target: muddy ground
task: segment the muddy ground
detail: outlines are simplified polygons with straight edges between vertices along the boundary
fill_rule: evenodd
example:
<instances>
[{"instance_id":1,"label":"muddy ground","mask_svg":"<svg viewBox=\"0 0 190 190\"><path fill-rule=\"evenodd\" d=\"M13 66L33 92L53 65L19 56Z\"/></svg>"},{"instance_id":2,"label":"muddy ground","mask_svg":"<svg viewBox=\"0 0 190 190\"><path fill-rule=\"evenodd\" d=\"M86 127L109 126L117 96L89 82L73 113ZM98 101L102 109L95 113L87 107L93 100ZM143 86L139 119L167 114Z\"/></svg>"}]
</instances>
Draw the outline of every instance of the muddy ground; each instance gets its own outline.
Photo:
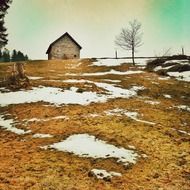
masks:
<instances>
[{"instance_id":1,"label":"muddy ground","mask_svg":"<svg viewBox=\"0 0 190 190\"><path fill-rule=\"evenodd\" d=\"M181 109L176 106L183 105L190 106L190 83L170 79L162 80L157 74L145 72L137 74L123 75L83 76L80 73L89 73L109 71L111 68L119 71L136 70L141 69L125 63L121 66L109 67L92 66L90 60L86 60L66 61L32 61L27 63L25 68L28 76L43 77L35 80L31 80L31 86L48 86L59 87L64 90L74 86L80 88L81 92L86 91L103 92L104 90L93 84L83 83L68 83L60 81L67 79L85 79L100 82L105 82L105 79L121 80L115 84L123 88L128 88L134 85L145 86L144 90L139 91L137 96L128 99L124 98L111 99L103 103L92 103L89 105L65 105L57 106L44 102L17 104L0 108L0 113L15 120L15 127L26 130L31 130L31 133L22 135L15 134L0 127L0 190L51 190L143 190L190 190L190 111ZM134 146L139 154L145 154L148 156L139 158L136 164L127 167L117 162L113 158L101 159L88 158L80 157L71 153L53 150L45 150L40 147L58 142L68 137L73 134L82 134L87 133L118 147L123 147L129 149L129 145ZM118 108L133 111L137 111L140 115L139 119L155 123L151 124L136 121L124 115L109 115L105 114L105 110L112 110ZM114 177L109 180L98 179L94 176L88 174L94 168L98 168L121 173L122 177ZM0 78L2 79L6 76L7 64L0 64ZM35 133L50 134L54 136L51 138L32 138ZM28 120L34 118L43 119L47 120L28 122L26 125L22 120ZM58 116L67 116L64 118L54 120L50 118ZM171 98L167 98L163 95L171 95ZM78 74L73 76L67 74L72 73ZM151 101L160 103L157 104L151 104ZM111 84L114 82L108 81L106 82Z\"/></svg>"}]
</instances>

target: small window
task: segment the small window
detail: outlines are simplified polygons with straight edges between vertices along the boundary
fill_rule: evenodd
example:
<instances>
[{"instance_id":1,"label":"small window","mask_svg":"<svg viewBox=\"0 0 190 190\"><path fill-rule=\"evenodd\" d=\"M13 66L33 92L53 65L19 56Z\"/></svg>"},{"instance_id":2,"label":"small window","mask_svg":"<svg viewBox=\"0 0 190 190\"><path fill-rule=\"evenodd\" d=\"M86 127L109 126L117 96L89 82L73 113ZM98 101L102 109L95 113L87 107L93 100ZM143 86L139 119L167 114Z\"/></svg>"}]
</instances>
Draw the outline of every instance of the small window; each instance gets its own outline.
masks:
<instances>
[{"instance_id":1,"label":"small window","mask_svg":"<svg viewBox=\"0 0 190 190\"><path fill-rule=\"evenodd\" d=\"M75 59L77 56L78 55L74 55Z\"/></svg>"}]
</instances>

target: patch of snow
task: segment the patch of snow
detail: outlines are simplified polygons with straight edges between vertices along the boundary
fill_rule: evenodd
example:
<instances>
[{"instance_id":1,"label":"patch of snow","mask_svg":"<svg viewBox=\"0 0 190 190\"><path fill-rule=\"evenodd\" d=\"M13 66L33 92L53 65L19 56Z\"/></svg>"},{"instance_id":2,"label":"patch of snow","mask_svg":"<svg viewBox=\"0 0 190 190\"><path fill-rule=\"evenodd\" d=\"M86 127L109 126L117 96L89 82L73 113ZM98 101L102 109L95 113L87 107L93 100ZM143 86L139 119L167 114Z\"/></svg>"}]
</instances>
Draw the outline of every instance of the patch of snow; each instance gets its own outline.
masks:
<instances>
[{"instance_id":1,"label":"patch of snow","mask_svg":"<svg viewBox=\"0 0 190 190\"><path fill-rule=\"evenodd\" d=\"M119 66L123 64L124 63L128 63L129 61L129 59L97 59L97 61L92 63L93 66Z\"/></svg>"},{"instance_id":2,"label":"patch of snow","mask_svg":"<svg viewBox=\"0 0 190 190\"><path fill-rule=\"evenodd\" d=\"M158 66L153 69L155 71L163 70L167 70L175 66L176 65L173 65L171 66L166 67Z\"/></svg>"},{"instance_id":3,"label":"patch of snow","mask_svg":"<svg viewBox=\"0 0 190 190\"><path fill-rule=\"evenodd\" d=\"M144 73L144 72L140 70L132 71L134 70L122 71L124 72L114 70L114 69L109 70L111 71L104 72L88 73L77 74L71 73L67 73L64 75L73 76L98 76L109 75L113 74L114 75L126 75L137 74Z\"/></svg>"},{"instance_id":4,"label":"patch of snow","mask_svg":"<svg viewBox=\"0 0 190 190\"><path fill-rule=\"evenodd\" d=\"M14 121L13 119L9 119L5 120L3 115L0 115L0 127L1 127L6 130L14 133L20 135L27 134L31 132L30 130L26 131L25 131L21 129L16 128L14 125Z\"/></svg>"},{"instance_id":5,"label":"patch of snow","mask_svg":"<svg viewBox=\"0 0 190 190\"><path fill-rule=\"evenodd\" d=\"M23 120L23 123L24 121L27 125L29 122L44 122L53 120L66 119L70 119L66 116L55 116L57 117L52 117L44 119L37 118L33 118L26 120L28 119Z\"/></svg>"},{"instance_id":6,"label":"patch of snow","mask_svg":"<svg viewBox=\"0 0 190 190\"><path fill-rule=\"evenodd\" d=\"M157 79L162 80L169 80L171 78L169 77L160 77Z\"/></svg>"},{"instance_id":7,"label":"patch of snow","mask_svg":"<svg viewBox=\"0 0 190 190\"><path fill-rule=\"evenodd\" d=\"M38 134L34 134L33 137L34 138L52 138L53 136L49 134L44 134L36 133Z\"/></svg>"},{"instance_id":8,"label":"patch of snow","mask_svg":"<svg viewBox=\"0 0 190 190\"><path fill-rule=\"evenodd\" d=\"M121 80L117 80L105 79L101 79L104 81L110 82L117 83L121 82Z\"/></svg>"},{"instance_id":9,"label":"patch of snow","mask_svg":"<svg viewBox=\"0 0 190 190\"><path fill-rule=\"evenodd\" d=\"M43 78L45 77L37 77L33 76L29 76L27 77L31 80L38 80Z\"/></svg>"},{"instance_id":10,"label":"patch of snow","mask_svg":"<svg viewBox=\"0 0 190 190\"><path fill-rule=\"evenodd\" d=\"M170 99L171 97L172 99L171 95L166 94L162 95L166 98Z\"/></svg>"},{"instance_id":11,"label":"patch of snow","mask_svg":"<svg viewBox=\"0 0 190 190\"><path fill-rule=\"evenodd\" d=\"M108 115L113 115L120 116L125 115L130 118L136 121L152 125L155 125L155 123L143 120L141 120L137 118L139 114L136 112L131 112L127 110L116 108L116 109L104 111L104 113L106 113Z\"/></svg>"},{"instance_id":12,"label":"patch of snow","mask_svg":"<svg viewBox=\"0 0 190 190\"><path fill-rule=\"evenodd\" d=\"M107 97L112 98L128 98L132 96L135 96L137 91L142 90L145 88L141 86L134 86L130 89L128 89L130 90L121 88L114 86L116 85L111 84L96 82L95 82L88 80L83 80L85 79L78 80L72 79L70 80L66 80L64 81L74 83L81 82L85 82L92 83L99 87L104 89L104 90L108 91L109 96Z\"/></svg>"},{"instance_id":13,"label":"patch of snow","mask_svg":"<svg viewBox=\"0 0 190 190\"><path fill-rule=\"evenodd\" d=\"M101 169L92 169L91 172L97 177L95 178L102 179L107 178L111 178L115 176L119 177L122 176L121 173L119 173L111 171L109 172L105 170Z\"/></svg>"},{"instance_id":14,"label":"patch of snow","mask_svg":"<svg viewBox=\"0 0 190 190\"><path fill-rule=\"evenodd\" d=\"M94 136L86 134L74 134L76 135L72 135L63 141L46 146L40 148L42 148L47 150L49 148L53 148L59 151L70 152L82 157L87 157L96 159L101 158L105 158L103 159L110 158L116 158L118 163L119 161L125 165L127 165L130 163L135 164L139 155L132 150L128 150L124 148L119 148L104 141L98 139Z\"/></svg>"},{"instance_id":15,"label":"patch of snow","mask_svg":"<svg viewBox=\"0 0 190 190\"><path fill-rule=\"evenodd\" d=\"M142 90L145 88L141 86L133 86L133 87L129 89L125 89L117 87L111 84L101 83L95 82L96 86L97 86L106 90L107 90L110 98L131 98L129 97L135 96L137 95L137 91Z\"/></svg>"},{"instance_id":16,"label":"patch of snow","mask_svg":"<svg viewBox=\"0 0 190 190\"><path fill-rule=\"evenodd\" d=\"M159 85L158 84L160 83L152 81L150 82L153 84Z\"/></svg>"},{"instance_id":17,"label":"patch of snow","mask_svg":"<svg viewBox=\"0 0 190 190\"><path fill-rule=\"evenodd\" d=\"M114 98L129 98L137 95L137 91L145 89L143 88L145 87L137 86L133 86L133 87L129 89L125 89L117 87L113 84L101 83L99 82L87 81L93 83L97 86L107 91L107 94L98 94L95 92L84 92L80 93L76 91L79 88L73 87L69 89L71 90L64 90L64 92L61 88L51 87L45 87L43 86L39 87L35 87L31 90L23 91L25 90L15 92L1 93L0 94L0 105L2 106L6 106L12 104L16 104L27 103L43 101L46 102L51 103L58 106L62 104L76 104L87 105L93 102L105 102L109 99ZM75 80L70 80L70 82L78 82ZM81 82L81 80L78 81Z\"/></svg>"},{"instance_id":18,"label":"patch of snow","mask_svg":"<svg viewBox=\"0 0 190 190\"><path fill-rule=\"evenodd\" d=\"M131 145L128 145L128 148L132 149L136 149L135 146Z\"/></svg>"},{"instance_id":19,"label":"patch of snow","mask_svg":"<svg viewBox=\"0 0 190 190\"><path fill-rule=\"evenodd\" d=\"M153 69L154 71L158 71L162 69L162 67L160 66L158 66Z\"/></svg>"},{"instance_id":20,"label":"patch of snow","mask_svg":"<svg viewBox=\"0 0 190 190\"><path fill-rule=\"evenodd\" d=\"M148 158L148 156L146 154L142 154L140 155L144 158Z\"/></svg>"},{"instance_id":21,"label":"patch of snow","mask_svg":"<svg viewBox=\"0 0 190 190\"><path fill-rule=\"evenodd\" d=\"M190 71L185 71L183 72L168 72L167 74L170 76L174 77L178 80L183 81L190 82Z\"/></svg>"},{"instance_id":22,"label":"patch of snow","mask_svg":"<svg viewBox=\"0 0 190 190\"><path fill-rule=\"evenodd\" d=\"M190 136L190 133L187 132L182 130L178 130L178 132L185 134Z\"/></svg>"},{"instance_id":23,"label":"patch of snow","mask_svg":"<svg viewBox=\"0 0 190 190\"><path fill-rule=\"evenodd\" d=\"M128 75L135 74L144 73L144 72L139 70L137 71L130 70L123 72L114 70L113 68L112 70L111 70L107 72L103 72L89 73L84 73L81 75L86 76L98 76L111 74L118 75Z\"/></svg>"},{"instance_id":24,"label":"patch of snow","mask_svg":"<svg viewBox=\"0 0 190 190\"><path fill-rule=\"evenodd\" d=\"M98 114L90 114L87 116L92 117L94 118L95 117L100 117L100 115Z\"/></svg>"},{"instance_id":25,"label":"patch of snow","mask_svg":"<svg viewBox=\"0 0 190 190\"><path fill-rule=\"evenodd\" d=\"M185 111L189 111L190 113L190 107L186 105L178 105L180 106L175 106L178 108Z\"/></svg>"},{"instance_id":26,"label":"patch of snow","mask_svg":"<svg viewBox=\"0 0 190 190\"><path fill-rule=\"evenodd\" d=\"M66 80L62 80L62 82L73 83L91 83L93 82L88 80L82 79L78 79L80 80L76 79L68 79Z\"/></svg>"},{"instance_id":27,"label":"patch of snow","mask_svg":"<svg viewBox=\"0 0 190 190\"><path fill-rule=\"evenodd\" d=\"M153 105L157 105L161 103L158 101L153 101L147 100L143 102Z\"/></svg>"},{"instance_id":28,"label":"patch of snow","mask_svg":"<svg viewBox=\"0 0 190 190\"><path fill-rule=\"evenodd\" d=\"M37 102L42 101L54 104L58 106L62 104L77 104L86 105L92 102L104 102L108 99L107 98L106 96L99 96L94 92L88 92L78 93L76 92L76 88L72 88L71 90L67 90L63 91L62 90L61 88L47 87L43 87L39 88L33 88L32 90L24 91L20 91L0 94L0 105L2 106L6 106L12 104L17 104L26 103Z\"/></svg>"},{"instance_id":29,"label":"patch of snow","mask_svg":"<svg viewBox=\"0 0 190 190\"><path fill-rule=\"evenodd\" d=\"M161 68L167 70L173 67L175 66L173 64L172 66L164 67Z\"/></svg>"},{"instance_id":30,"label":"patch of snow","mask_svg":"<svg viewBox=\"0 0 190 190\"><path fill-rule=\"evenodd\" d=\"M138 66L137 68L142 70L146 68L145 66Z\"/></svg>"},{"instance_id":31,"label":"patch of snow","mask_svg":"<svg viewBox=\"0 0 190 190\"><path fill-rule=\"evenodd\" d=\"M164 62L163 64L172 63L181 64L182 65L190 63L188 62L190 61L186 59L184 60L169 60Z\"/></svg>"},{"instance_id":32,"label":"patch of snow","mask_svg":"<svg viewBox=\"0 0 190 190\"><path fill-rule=\"evenodd\" d=\"M187 132L183 130L179 130L174 128L171 129L180 133L185 134L189 136L190 136L190 133Z\"/></svg>"}]
</instances>

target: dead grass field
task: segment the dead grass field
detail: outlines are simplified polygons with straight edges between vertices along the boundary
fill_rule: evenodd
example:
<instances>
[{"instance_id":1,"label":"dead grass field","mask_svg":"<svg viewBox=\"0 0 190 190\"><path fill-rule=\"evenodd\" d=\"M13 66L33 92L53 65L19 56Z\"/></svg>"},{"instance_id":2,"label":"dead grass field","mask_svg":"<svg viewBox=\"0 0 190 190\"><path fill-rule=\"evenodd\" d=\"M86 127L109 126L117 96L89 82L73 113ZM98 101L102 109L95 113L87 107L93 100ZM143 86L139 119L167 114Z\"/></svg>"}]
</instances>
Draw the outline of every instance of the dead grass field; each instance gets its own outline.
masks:
<instances>
[{"instance_id":1,"label":"dead grass field","mask_svg":"<svg viewBox=\"0 0 190 190\"><path fill-rule=\"evenodd\" d=\"M115 85L124 89L128 89L133 86L145 86L144 90L138 91L138 95L130 98L115 98L101 103L97 102L86 105L82 105L72 104L57 106L43 101L30 103L16 104L0 107L0 113L6 115L6 119L10 118L14 119L17 128L27 130L31 130L31 133L21 135L15 134L0 127L0 190L23 190L27 189L32 190L190 190L190 111L181 109L176 106L183 105L190 106L190 83L186 82L178 81L174 79L161 80L159 76L154 73L143 72L143 73L127 75L115 75L115 74L96 76L85 76L81 73L108 72L111 68L118 71L137 70L140 69L129 64L111 67L101 66L92 66L89 59L83 60L56 61L31 61L26 64L26 72L28 76L39 77L44 77L31 81L33 87L46 86L58 87L64 90L74 87L79 88L81 93L87 91L106 93L105 89L98 87L93 83L84 82L76 83L63 82L62 80L71 79L83 79L98 82L113 84L112 80L119 80ZM98 138L118 147L123 147L130 150L129 145L134 146L136 152L142 155L146 154L148 157L142 157L137 160L136 164L127 166L116 162L115 158L100 159L80 157L72 153L48 149L46 150L39 147L62 141L73 134L83 134L85 133L96 136ZM102 180L88 174L93 168L97 168L121 173L122 177L114 177L109 180ZM138 119L155 123L155 125L137 121L123 114L119 115L107 115L105 110L121 109L139 113ZM0 80L4 79L6 72L7 64L2 63L0 66ZM52 138L33 138L32 135L37 133L54 135ZM33 118L43 119L45 120L33 121L24 124L23 120L29 120ZM65 116L65 118L55 119L50 119L57 116ZM172 98L167 98L163 95L170 95ZM155 101L159 104L150 104ZM77 75L68 75L70 73Z\"/></svg>"}]
</instances>

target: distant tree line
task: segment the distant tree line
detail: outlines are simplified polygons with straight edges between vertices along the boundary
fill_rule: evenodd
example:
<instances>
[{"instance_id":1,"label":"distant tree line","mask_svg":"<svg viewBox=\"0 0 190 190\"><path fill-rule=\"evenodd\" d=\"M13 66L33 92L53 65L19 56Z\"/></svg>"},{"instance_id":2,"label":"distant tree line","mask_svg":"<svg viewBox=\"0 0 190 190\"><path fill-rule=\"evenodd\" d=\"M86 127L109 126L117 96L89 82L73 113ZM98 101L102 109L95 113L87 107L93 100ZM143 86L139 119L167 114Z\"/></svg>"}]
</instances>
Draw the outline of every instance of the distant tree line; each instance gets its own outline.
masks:
<instances>
[{"instance_id":1,"label":"distant tree line","mask_svg":"<svg viewBox=\"0 0 190 190\"><path fill-rule=\"evenodd\" d=\"M8 62L13 61L11 62L22 61L26 61L28 60L28 56L23 54L21 51L17 51L14 49L10 54L10 51L6 49L5 48L2 52L0 49L0 62Z\"/></svg>"}]
</instances>

